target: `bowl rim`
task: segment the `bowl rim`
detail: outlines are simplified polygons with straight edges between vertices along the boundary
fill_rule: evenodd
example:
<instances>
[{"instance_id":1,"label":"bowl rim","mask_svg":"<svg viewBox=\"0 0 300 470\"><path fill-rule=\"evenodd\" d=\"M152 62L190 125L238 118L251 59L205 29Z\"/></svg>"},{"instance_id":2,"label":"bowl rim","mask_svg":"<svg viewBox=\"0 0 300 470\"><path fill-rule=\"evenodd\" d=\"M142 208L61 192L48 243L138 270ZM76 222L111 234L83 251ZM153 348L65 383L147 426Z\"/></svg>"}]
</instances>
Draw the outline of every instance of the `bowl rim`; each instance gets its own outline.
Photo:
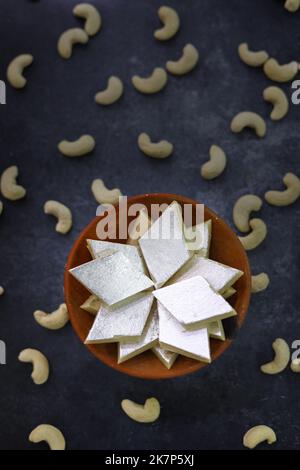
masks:
<instances>
[{"instance_id":1,"label":"bowl rim","mask_svg":"<svg viewBox=\"0 0 300 470\"><path fill-rule=\"evenodd\" d=\"M69 280L71 275L69 271L74 265L73 260L79 247L81 246L83 239L86 239L85 233L94 227L101 217L100 215L93 218L84 228L80 233L73 244L68 256L64 272L64 295L67 306L72 327L82 343L98 360L117 371L136 378L152 380L164 380L184 376L205 368L210 364L195 360L195 364L185 371L178 370L166 369L168 375L164 376L159 376L150 372L144 375L128 368L124 369L123 367L126 362L120 364L116 361L112 362L105 357L100 357L95 348L96 344L84 344L85 339L80 327L76 320L76 316L73 312L71 304L68 300L70 293L70 284ZM169 199L168 205L175 200L179 200L184 204L189 204L202 203L209 214L228 230L229 229L242 249L244 268L244 274L246 281L246 292L243 312L239 314L237 325L238 330L242 326L249 308L251 293L251 272L249 260L246 252L238 237L231 227L226 223L224 219L203 203L191 198L177 194L167 193L146 193L133 196L128 196L127 199L130 204L140 201L141 198L147 198L152 197ZM221 342L211 364L223 354L231 345L234 340L227 338Z\"/></svg>"}]
</instances>

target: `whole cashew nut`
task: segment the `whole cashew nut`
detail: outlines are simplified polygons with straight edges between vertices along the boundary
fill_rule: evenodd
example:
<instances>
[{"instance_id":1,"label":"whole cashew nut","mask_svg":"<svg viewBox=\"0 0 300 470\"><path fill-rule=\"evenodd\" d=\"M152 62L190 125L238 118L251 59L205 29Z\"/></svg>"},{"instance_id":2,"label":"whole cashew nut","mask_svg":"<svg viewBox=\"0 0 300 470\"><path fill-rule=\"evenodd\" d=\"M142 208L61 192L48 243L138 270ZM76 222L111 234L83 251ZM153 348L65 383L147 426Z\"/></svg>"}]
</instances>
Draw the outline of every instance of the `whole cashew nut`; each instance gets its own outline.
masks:
<instances>
[{"instance_id":1,"label":"whole cashew nut","mask_svg":"<svg viewBox=\"0 0 300 470\"><path fill-rule=\"evenodd\" d=\"M155 158L162 159L166 158L172 154L173 150L173 144L165 140L162 140L156 143L151 142L149 135L145 133L141 133L138 138L138 145L141 151L148 156Z\"/></svg>"},{"instance_id":2,"label":"whole cashew nut","mask_svg":"<svg viewBox=\"0 0 300 470\"><path fill-rule=\"evenodd\" d=\"M270 115L272 120L280 120L288 113L289 107L289 103L285 93L279 87L271 86L266 88L263 92L263 98L267 101L271 102L273 105L273 109Z\"/></svg>"},{"instance_id":3,"label":"whole cashew nut","mask_svg":"<svg viewBox=\"0 0 300 470\"><path fill-rule=\"evenodd\" d=\"M25 188L17 184L16 180L18 176L19 172L17 166L10 166L3 172L1 178L0 183L0 187L2 195L7 199L14 201L14 200L18 200L26 196L26 192Z\"/></svg>"},{"instance_id":4,"label":"whole cashew nut","mask_svg":"<svg viewBox=\"0 0 300 470\"><path fill-rule=\"evenodd\" d=\"M159 8L158 13L159 19L163 22L164 26L154 32L154 37L161 41L165 41L171 39L177 32L180 26L180 21L179 17L177 13L173 8L167 6L163 6Z\"/></svg>"},{"instance_id":5,"label":"whole cashew nut","mask_svg":"<svg viewBox=\"0 0 300 470\"><path fill-rule=\"evenodd\" d=\"M236 226L241 232L246 232L250 230L249 223L249 219L251 211L260 211L263 202L261 198L255 195L251 194L247 194L240 197L236 202L233 209L233 219Z\"/></svg>"},{"instance_id":6,"label":"whole cashew nut","mask_svg":"<svg viewBox=\"0 0 300 470\"><path fill-rule=\"evenodd\" d=\"M65 450L66 445L64 437L60 430L53 426L48 424L41 424L34 429L31 433L29 437L29 441L34 443L38 443L42 441L46 441L49 446L51 450Z\"/></svg>"},{"instance_id":7,"label":"whole cashew nut","mask_svg":"<svg viewBox=\"0 0 300 470\"><path fill-rule=\"evenodd\" d=\"M217 177L221 175L224 170L226 166L226 162L227 160L226 155L222 148L216 145L212 145L209 152L210 156L210 160L205 163L201 166L201 173L202 177L209 180Z\"/></svg>"},{"instance_id":8,"label":"whole cashew nut","mask_svg":"<svg viewBox=\"0 0 300 470\"><path fill-rule=\"evenodd\" d=\"M159 68L159 67L154 69L152 73L149 77L145 78L140 77L136 75L132 77L132 84L139 92L147 94L151 94L156 93L162 90L166 86L168 78L166 72L163 68Z\"/></svg>"},{"instance_id":9,"label":"whole cashew nut","mask_svg":"<svg viewBox=\"0 0 300 470\"><path fill-rule=\"evenodd\" d=\"M92 4L86 3L80 3L74 7L73 12L74 15L81 18L85 19L84 31L90 36L93 36L98 33L101 27L102 23L101 16L99 12Z\"/></svg>"},{"instance_id":10,"label":"whole cashew nut","mask_svg":"<svg viewBox=\"0 0 300 470\"><path fill-rule=\"evenodd\" d=\"M119 78L115 76L111 76L108 80L108 84L106 89L99 92L95 94L95 100L97 104L106 105L110 105L114 103L118 100L119 100L123 93L124 87L122 82Z\"/></svg>"},{"instance_id":11,"label":"whole cashew nut","mask_svg":"<svg viewBox=\"0 0 300 470\"><path fill-rule=\"evenodd\" d=\"M28 348L21 351L18 358L20 362L29 363L33 363L33 370L31 376L34 383L38 385L44 384L48 380L49 374L49 364L48 360L44 354L37 350Z\"/></svg>"},{"instance_id":12,"label":"whole cashew nut","mask_svg":"<svg viewBox=\"0 0 300 470\"><path fill-rule=\"evenodd\" d=\"M57 330L63 328L69 320L69 316L66 304L62 303L58 308L58 309L49 314L45 312L40 310L36 310L33 315L37 323L41 326L47 329L53 330Z\"/></svg>"},{"instance_id":13,"label":"whole cashew nut","mask_svg":"<svg viewBox=\"0 0 300 470\"><path fill-rule=\"evenodd\" d=\"M74 141L70 141L64 140L59 143L58 146L59 151L64 155L70 157L77 157L85 155L93 151L95 147L95 139L90 135L85 135L80 136L81 137Z\"/></svg>"},{"instance_id":14,"label":"whole cashew nut","mask_svg":"<svg viewBox=\"0 0 300 470\"><path fill-rule=\"evenodd\" d=\"M249 127L254 129L258 137L264 137L266 133L266 124L263 118L258 114L253 112L245 111L239 113L232 119L231 124L231 129L233 133L238 133L244 130L244 128Z\"/></svg>"},{"instance_id":15,"label":"whole cashew nut","mask_svg":"<svg viewBox=\"0 0 300 470\"><path fill-rule=\"evenodd\" d=\"M62 33L58 41L57 46L58 52L61 57L65 59L69 59L72 55L73 50L73 46L78 43L83 44L87 43L89 38L87 34L83 29L79 28L71 28Z\"/></svg>"},{"instance_id":16,"label":"whole cashew nut","mask_svg":"<svg viewBox=\"0 0 300 470\"><path fill-rule=\"evenodd\" d=\"M295 77L298 72L298 64L295 60L287 64L282 64L284 65L279 64L277 60L273 58L269 58L265 63L263 67L264 72L267 77L272 80L276 82L286 82L291 80Z\"/></svg>"},{"instance_id":17,"label":"whole cashew nut","mask_svg":"<svg viewBox=\"0 0 300 470\"><path fill-rule=\"evenodd\" d=\"M289 12L295 12L299 9L300 5L300 0L286 0L284 6Z\"/></svg>"},{"instance_id":18,"label":"whole cashew nut","mask_svg":"<svg viewBox=\"0 0 300 470\"><path fill-rule=\"evenodd\" d=\"M286 341L281 338L277 338L273 343L272 346L275 353L275 357L272 361L261 366L261 371L266 374L277 374L283 371L287 366L290 360L290 349Z\"/></svg>"},{"instance_id":19,"label":"whole cashew nut","mask_svg":"<svg viewBox=\"0 0 300 470\"><path fill-rule=\"evenodd\" d=\"M272 205L279 206L286 206L292 204L299 198L300 194L300 180L295 174L291 173L287 173L283 179L283 183L286 185L287 189L282 191L276 191L274 190L265 192L265 198L268 203Z\"/></svg>"},{"instance_id":20,"label":"whole cashew nut","mask_svg":"<svg viewBox=\"0 0 300 470\"><path fill-rule=\"evenodd\" d=\"M116 188L109 190L105 185L102 179L96 179L92 182L91 189L93 194L96 200L99 204L104 204L108 203L111 204L115 204L119 202L119 199L122 195L120 189Z\"/></svg>"},{"instance_id":21,"label":"whole cashew nut","mask_svg":"<svg viewBox=\"0 0 300 470\"><path fill-rule=\"evenodd\" d=\"M82 309L94 315L95 315L98 313L101 306L101 302L99 298L95 295L93 294L88 297L88 299L79 307Z\"/></svg>"},{"instance_id":22,"label":"whole cashew nut","mask_svg":"<svg viewBox=\"0 0 300 470\"><path fill-rule=\"evenodd\" d=\"M239 238L245 250L251 250L259 246L265 238L267 234L267 227L263 220L262 219L254 218L249 221L249 225L252 230L249 234Z\"/></svg>"},{"instance_id":23,"label":"whole cashew nut","mask_svg":"<svg viewBox=\"0 0 300 470\"><path fill-rule=\"evenodd\" d=\"M2 287L4 286L0 286L0 296L4 294L5 292L4 288Z\"/></svg>"},{"instance_id":24,"label":"whole cashew nut","mask_svg":"<svg viewBox=\"0 0 300 470\"><path fill-rule=\"evenodd\" d=\"M45 214L49 214L57 217L58 221L55 228L58 233L65 234L71 230L72 224L72 214L69 208L63 204L57 201L49 200L44 204L44 210Z\"/></svg>"},{"instance_id":25,"label":"whole cashew nut","mask_svg":"<svg viewBox=\"0 0 300 470\"><path fill-rule=\"evenodd\" d=\"M31 65L34 59L31 54L21 54L12 60L7 69L7 78L9 82L14 88L21 89L26 85L27 81L23 74L24 69L30 65Z\"/></svg>"},{"instance_id":26,"label":"whole cashew nut","mask_svg":"<svg viewBox=\"0 0 300 470\"><path fill-rule=\"evenodd\" d=\"M296 373L300 373L300 360L298 357L297 359L293 359L290 366L292 371Z\"/></svg>"},{"instance_id":27,"label":"whole cashew nut","mask_svg":"<svg viewBox=\"0 0 300 470\"><path fill-rule=\"evenodd\" d=\"M254 51L249 50L248 45L247 43L241 43L238 47L238 53L241 60L246 64L253 67L257 67L261 66L268 60L269 56L267 52L263 50L254 52Z\"/></svg>"},{"instance_id":28,"label":"whole cashew nut","mask_svg":"<svg viewBox=\"0 0 300 470\"><path fill-rule=\"evenodd\" d=\"M257 293L262 291L266 289L268 286L270 282L270 280L269 275L263 272L259 274L251 276L251 292L253 293Z\"/></svg>"},{"instance_id":29,"label":"whole cashew nut","mask_svg":"<svg viewBox=\"0 0 300 470\"><path fill-rule=\"evenodd\" d=\"M268 444L272 444L277 441L276 435L272 428L269 427L265 425L259 425L254 427L247 431L248 432L244 435L243 442L244 446L250 449L252 449L256 447L256 446L264 441L268 441Z\"/></svg>"},{"instance_id":30,"label":"whole cashew nut","mask_svg":"<svg viewBox=\"0 0 300 470\"><path fill-rule=\"evenodd\" d=\"M121 402L121 406L123 410L132 420L143 423L149 423L153 422L157 420L160 414L160 404L156 398L150 398L146 400L144 405L138 404L130 400L126 399Z\"/></svg>"},{"instance_id":31,"label":"whole cashew nut","mask_svg":"<svg viewBox=\"0 0 300 470\"><path fill-rule=\"evenodd\" d=\"M189 72L194 69L198 62L199 58L199 54L197 49L191 44L187 44L183 49L182 55L180 59L176 61L167 61L166 66L167 70L172 74L177 75L183 75Z\"/></svg>"}]
</instances>

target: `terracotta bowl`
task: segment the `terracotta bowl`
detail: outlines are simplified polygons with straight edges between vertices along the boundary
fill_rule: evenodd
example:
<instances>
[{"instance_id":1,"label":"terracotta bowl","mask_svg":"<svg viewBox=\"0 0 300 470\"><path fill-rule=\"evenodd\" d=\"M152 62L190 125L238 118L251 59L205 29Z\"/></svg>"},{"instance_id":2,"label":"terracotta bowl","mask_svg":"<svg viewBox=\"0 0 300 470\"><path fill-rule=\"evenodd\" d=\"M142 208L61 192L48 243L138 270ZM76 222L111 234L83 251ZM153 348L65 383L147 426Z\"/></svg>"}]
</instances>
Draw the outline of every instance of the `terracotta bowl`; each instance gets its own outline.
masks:
<instances>
[{"instance_id":1,"label":"terracotta bowl","mask_svg":"<svg viewBox=\"0 0 300 470\"><path fill-rule=\"evenodd\" d=\"M212 238L210 258L241 270L245 273L235 284L236 294L228 300L237 312L237 317L223 321L227 338L224 342L213 339L210 340L211 344L212 361L216 360L220 355L228 349L232 342L232 338L241 326L246 316L250 298L251 275L247 255L236 235L222 219L205 205L205 220L212 219ZM117 343L106 344L87 344L86 347L100 360L112 368L129 375L145 379L158 379L171 378L184 375L204 368L207 364L182 356L178 357L170 371L156 358L151 349L121 364L117 364ZM92 259L86 245L86 238L97 239L96 226L103 215L93 219L89 225L84 229L73 246L66 263L64 284L65 290L65 299L68 309L72 326L83 343L93 323L95 317L82 309L80 307L90 294L68 271L72 268ZM170 203L175 200L180 204L191 204L196 208L197 201L182 196L169 194L147 194L128 198L128 206L138 203L144 204L150 212L151 204ZM129 224L134 218L128 218ZM112 241L127 242L118 239Z\"/></svg>"}]
</instances>

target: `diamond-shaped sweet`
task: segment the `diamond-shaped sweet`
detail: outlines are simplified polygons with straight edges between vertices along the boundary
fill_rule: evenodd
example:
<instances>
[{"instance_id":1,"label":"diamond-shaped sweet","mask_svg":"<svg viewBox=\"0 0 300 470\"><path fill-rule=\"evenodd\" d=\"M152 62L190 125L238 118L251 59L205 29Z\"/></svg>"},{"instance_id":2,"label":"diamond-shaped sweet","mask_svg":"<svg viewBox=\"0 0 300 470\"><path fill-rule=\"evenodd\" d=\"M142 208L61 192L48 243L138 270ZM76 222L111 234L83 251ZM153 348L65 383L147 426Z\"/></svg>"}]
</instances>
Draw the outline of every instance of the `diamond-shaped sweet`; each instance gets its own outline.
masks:
<instances>
[{"instance_id":1,"label":"diamond-shaped sweet","mask_svg":"<svg viewBox=\"0 0 300 470\"><path fill-rule=\"evenodd\" d=\"M130 261L134 267L141 272L145 272L145 265L138 248L137 247L124 244L106 241L98 240L87 239L87 243L89 250L91 254L94 259L100 254L100 255L107 250L111 250L114 252L118 251L124 254Z\"/></svg>"},{"instance_id":2,"label":"diamond-shaped sweet","mask_svg":"<svg viewBox=\"0 0 300 470\"><path fill-rule=\"evenodd\" d=\"M176 353L163 348L158 344L159 345L154 346L152 349L153 352L166 368L170 369L173 365L178 356L178 354Z\"/></svg>"}]
</instances>

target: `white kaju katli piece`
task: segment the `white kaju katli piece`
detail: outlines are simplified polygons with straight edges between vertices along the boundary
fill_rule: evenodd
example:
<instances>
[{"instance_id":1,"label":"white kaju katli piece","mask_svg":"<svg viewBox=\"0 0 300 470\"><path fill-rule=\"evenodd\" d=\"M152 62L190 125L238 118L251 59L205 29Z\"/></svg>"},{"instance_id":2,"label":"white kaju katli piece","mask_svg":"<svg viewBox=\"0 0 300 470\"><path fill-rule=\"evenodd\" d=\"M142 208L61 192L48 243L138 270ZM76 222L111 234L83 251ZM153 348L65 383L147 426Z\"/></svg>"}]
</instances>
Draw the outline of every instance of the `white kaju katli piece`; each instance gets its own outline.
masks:
<instances>
[{"instance_id":1,"label":"white kaju katli piece","mask_svg":"<svg viewBox=\"0 0 300 470\"><path fill-rule=\"evenodd\" d=\"M116 342L123 339L140 337L142 334L153 303L153 297L152 292L142 292L111 307L101 306L96 318L85 342L86 343L97 343Z\"/></svg>"},{"instance_id":2,"label":"white kaju katli piece","mask_svg":"<svg viewBox=\"0 0 300 470\"><path fill-rule=\"evenodd\" d=\"M209 257L209 253L211 241L212 221L208 220L209 221L204 222L192 227L185 228L185 235L188 246L190 244L191 250L193 254L197 254L202 257L207 258Z\"/></svg>"},{"instance_id":3,"label":"white kaju katli piece","mask_svg":"<svg viewBox=\"0 0 300 470\"><path fill-rule=\"evenodd\" d=\"M166 368L170 369L173 365L175 361L178 356L178 354L176 353L163 348L159 345L157 345L152 348L152 351L155 355L162 363Z\"/></svg>"},{"instance_id":4,"label":"white kaju katli piece","mask_svg":"<svg viewBox=\"0 0 300 470\"><path fill-rule=\"evenodd\" d=\"M119 342L118 355L118 363L121 363L152 348L158 341L158 318L157 305L155 301L142 334L139 338L131 340L121 341Z\"/></svg>"},{"instance_id":5,"label":"white kaju katli piece","mask_svg":"<svg viewBox=\"0 0 300 470\"><path fill-rule=\"evenodd\" d=\"M239 270L212 260L203 258L195 254L171 280L174 283L200 275L205 279L216 292L223 293L237 281L243 274L243 272Z\"/></svg>"},{"instance_id":6,"label":"white kaju katli piece","mask_svg":"<svg viewBox=\"0 0 300 470\"><path fill-rule=\"evenodd\" d=\"M208 324L208 332L210 337L220 340L225 341L225 334L222 322L220 319L219 321L215 321Z\"/></svg>"},{"instance_id":7,"label":"white kaju katli piece","mask_svg":"<svg viewBox=\"0 0 300 470\"><path fill-rule=\"evenodd\" d=\"M118 251L124 254L129 260L136 269L142 272L145 272L145 267L144 262L137 247L124 244L106 241L96 240L87 239L87 245L92 257L95 259L100 255L107 250L111 250L114 252Z\"/></svg>"},{"instance_id":8,"label":"white kaju katli piece","mask_svg":"<svg viewBox=\"0 0 300 470\"><path fill-rule=\"evenodd\" d=\"M143 210L139 211L138 216L131 222L130 223L128 227L128 237L127 244L129 245L138 246L138 241L143 234L149 229L152 223L151 219L149 218L147 213L146 210Z\"/></svg>"},{"instance_id":9,"label":"white kaju katli piece","mask_svg":"<svg viewBox=\"0 0 300 470\"><path fill-rule=\"evenodd\" d=\"M202 328L191 330L185 329L181 323L176 320L160 302L158 302L159 324L159 342L162 347L188 357L205 362L211 362L210 347L208 328Z\"/></svg>"},{"instance_id":10,"label":"white kaju katli piece","mask_svg":"<svg viewBox=\"0 0 300 470\"><path fill-rule=\"evenodd\" d=\"M147 266L156 288L160 287L189 260L190 254L184 237L183 222L180 206L174 201L151 226L147 232L139 239L139 244Z\"/></svg>"},{"instance_id":11,"label":"white kaju katli piece","mask_svg":"<svg viewBox=\"0 0 300 470\"><path fill-rule=\"evenodd\" d=\"M137 293L153 287L153 282L146 275L136 269L124 254L120 252L116 252L105 256L101 257L71 269L70 273L92 293L104 301L107 305L112 305Z\"/></svg>"},{"instance_id":12,"label":"white kaju katli piece","mask_svg":"<svg viewBox=\"0 0 300 470\"><path fill-rule=\"evenodd\" d=\"M201 276L197 276L178 282L166 287L153 291L153 294L157 299L179 322L188 327L194 328L202 325L206 326L206 324L216 320L224 319L236 315L235 311L229 303L219 294L214 291L206 280Z\"/></svg>"}]
</instances>

